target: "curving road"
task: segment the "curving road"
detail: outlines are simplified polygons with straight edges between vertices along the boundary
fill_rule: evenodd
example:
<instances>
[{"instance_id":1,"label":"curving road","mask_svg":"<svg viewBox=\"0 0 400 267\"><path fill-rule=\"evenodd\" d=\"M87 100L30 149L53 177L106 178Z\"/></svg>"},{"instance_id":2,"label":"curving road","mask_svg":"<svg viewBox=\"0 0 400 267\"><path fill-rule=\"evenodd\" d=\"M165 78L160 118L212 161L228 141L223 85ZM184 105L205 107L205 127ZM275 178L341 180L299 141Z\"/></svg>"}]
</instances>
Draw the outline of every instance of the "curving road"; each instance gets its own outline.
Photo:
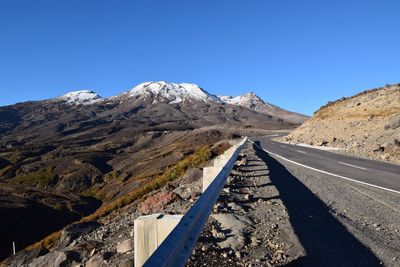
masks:
<instances>
[{"instance_id":1,"label":"curving road","mask_svg":"<svg viewBox=\"0 0 400 267\"><path fill-rule=\"evenodd\" d=\"M271 135L263 137L251 138L251 142L253 142L272 155L309 169L334 176L338 178L348 180L400 194L400 165L388 163L335 153L318 149L293 145L281 143L271 140L277 135Z\"/></svg>"}]
</instances>

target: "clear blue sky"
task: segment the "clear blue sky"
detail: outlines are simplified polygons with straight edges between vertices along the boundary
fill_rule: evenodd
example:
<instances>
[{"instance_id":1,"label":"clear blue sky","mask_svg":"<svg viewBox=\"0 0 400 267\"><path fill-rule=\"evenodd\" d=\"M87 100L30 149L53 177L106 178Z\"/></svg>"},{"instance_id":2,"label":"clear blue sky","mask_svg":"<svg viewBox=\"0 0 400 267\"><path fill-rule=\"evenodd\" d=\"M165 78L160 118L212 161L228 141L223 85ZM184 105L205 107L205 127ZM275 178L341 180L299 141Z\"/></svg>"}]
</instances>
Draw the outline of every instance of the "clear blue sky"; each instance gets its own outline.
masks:
<instances>
[{"instance_id":1,"label":"clear blue sky","mask_svg":"<svg viewBox=\"0 0 400 267\"><path fill-rule=\"evenodd\" d=\"M103 96L115 95L143 81L159 80L196 83L211 93L236 95L252 90L267 101L285 108L310 115L327 101L354 94L364 89L400 82L400 1L378 0L293 1L277 0L227 1L162 0L158 1L82 0L55 1L51 0L0 0L0 106L28 100L36 100L54 97L76 89L93 89Z\"/></svg>"}]
</instances>

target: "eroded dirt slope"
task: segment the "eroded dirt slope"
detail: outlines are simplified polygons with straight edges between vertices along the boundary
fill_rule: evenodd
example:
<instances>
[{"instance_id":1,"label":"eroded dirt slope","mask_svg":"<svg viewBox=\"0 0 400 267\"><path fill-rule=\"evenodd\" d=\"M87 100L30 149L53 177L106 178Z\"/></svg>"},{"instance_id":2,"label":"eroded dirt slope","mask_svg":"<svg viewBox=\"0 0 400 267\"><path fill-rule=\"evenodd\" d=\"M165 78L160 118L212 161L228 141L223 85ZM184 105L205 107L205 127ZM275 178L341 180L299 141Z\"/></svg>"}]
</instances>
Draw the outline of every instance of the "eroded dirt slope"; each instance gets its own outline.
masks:
<instances>
[{"instance_id":1,"label":"eroded dirt slope","mask_svg":"<svg viewBox=\"0 0 400 267\"><path fill-rule=\"evenodd\" d=\"M344 98L328 104L320 108L311 119L283 139L291 143L303 143L313 145L329 146L341 148L346 152L364 157L383 160L400 163L400 86L398 84L366 91L352 97Z\"/></svg>"}]
</instances>

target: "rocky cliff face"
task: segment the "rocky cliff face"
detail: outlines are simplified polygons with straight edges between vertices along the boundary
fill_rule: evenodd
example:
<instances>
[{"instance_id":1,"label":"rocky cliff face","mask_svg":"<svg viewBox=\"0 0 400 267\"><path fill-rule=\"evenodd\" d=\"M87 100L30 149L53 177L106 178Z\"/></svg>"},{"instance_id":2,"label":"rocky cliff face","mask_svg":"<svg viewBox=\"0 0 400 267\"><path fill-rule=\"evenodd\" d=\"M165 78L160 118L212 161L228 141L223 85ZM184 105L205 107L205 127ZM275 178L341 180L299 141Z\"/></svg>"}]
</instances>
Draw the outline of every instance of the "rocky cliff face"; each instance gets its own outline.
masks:
<instances>
[{"instance_id":1,"label":"rocky cliff face","mask_svg":"<svg viewBox=\"0 0 400 267\"><path fill-rule=\"evenodd\" d=\"M400 163L400 87L398 83L397 85L390 85L380 88L365 91L357 95L347 98L343 98L334 102L329 103L318 110L311 119L287 136L285 140L291 143L304 143L314 145L324 145L340 148L352 154L370 158Z\"/></svg>"}]
</instances>

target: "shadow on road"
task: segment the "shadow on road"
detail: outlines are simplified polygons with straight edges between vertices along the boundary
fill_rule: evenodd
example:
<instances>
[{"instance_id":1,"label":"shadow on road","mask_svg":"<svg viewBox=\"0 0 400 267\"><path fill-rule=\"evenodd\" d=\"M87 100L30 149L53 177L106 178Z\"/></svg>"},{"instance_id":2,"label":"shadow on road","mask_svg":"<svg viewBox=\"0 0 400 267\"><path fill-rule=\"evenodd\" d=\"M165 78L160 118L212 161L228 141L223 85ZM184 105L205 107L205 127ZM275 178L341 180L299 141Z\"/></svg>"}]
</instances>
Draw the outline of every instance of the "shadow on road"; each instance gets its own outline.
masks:
<instances>
[{"instance_id":1,"label":"shadow on road","mask_svg":"<svg viewBox=\"0 0 400 267\"><path fill-rule=\"evenodd\" d=\"M329 208L302 183L288 171L285 167L262 150L259 142L255 142L254 148L258 157L266 163L270 171L270 178L272 182L276 187L284 204L287 208L291 224L307 255L285 266L380 266L380 260L366 247L359 241L329 212Z\"/></svg>"}]
</instances>

